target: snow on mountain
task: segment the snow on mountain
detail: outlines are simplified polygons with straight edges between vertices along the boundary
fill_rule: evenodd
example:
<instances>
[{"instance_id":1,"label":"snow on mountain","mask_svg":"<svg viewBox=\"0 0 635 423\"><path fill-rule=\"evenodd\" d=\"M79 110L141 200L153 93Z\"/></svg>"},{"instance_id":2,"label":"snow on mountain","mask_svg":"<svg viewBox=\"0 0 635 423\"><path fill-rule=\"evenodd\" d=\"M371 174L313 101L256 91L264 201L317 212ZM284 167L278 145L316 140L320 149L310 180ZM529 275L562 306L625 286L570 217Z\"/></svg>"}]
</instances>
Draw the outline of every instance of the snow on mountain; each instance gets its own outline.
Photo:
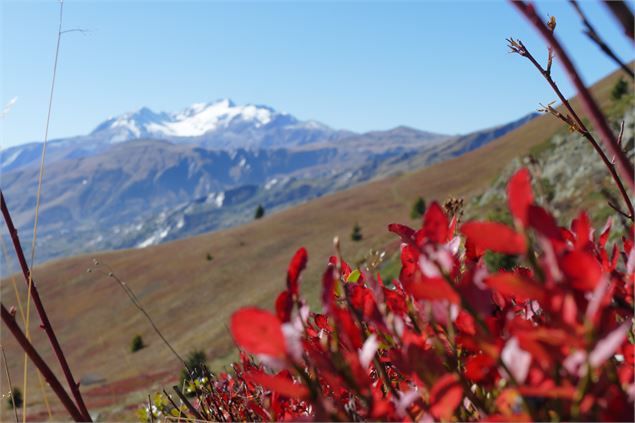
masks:
<instances>
[{"instance_id":1,"label":"snow on mountain","mask_svg":"<svg viewBox=\"0 0 635 423\"><path fill-rule=\"evenodd\" d=\"M47 145L47 159L49 163L61 159L75 159L97 155L122 142L143 139L161 140L176 143L194 144L200 147L209 149L233 151L237 149L248 149L253 150L296 147L312 143L332 142L357 134L343 130L335 130L317 121L302 121L287 113L279 112L270 107L262 105L237 105L227 98L208 103L196 103L178 112L155 112L146 107L109 118L97 126L90 134L52 140ZM33 142L0 150L0 168L5 172L38 163L43 146L41 142Z\"/></svg>"},{"instance_id":2,"label":"snow on mountain","mask_svg":"<svg viewBox=\"0 0 635 423\"><path fill-rule=\"evenodd\" d=\"M313 121L301 122L287 113L278 112L267 106L247 104L243 106L237 105L228 99L223 99L210 103L196 103L181 111L169 113L163 112L157 113L145 107L135 111L111 118L101 124L90 134L113 143L142 138L153 138L177 141L181 139L190 140L203 137L217 136L226 133L232 134L233 139L237 133L244 134L250 134L251 139L260 137L253 137L253 133L262 130L286 130L293 131L302 130L323 132L328 135L335 131L320 123Z\"/></svg>"},{"instance_id":3,"label":"snow on mountain","mask_svg":"<svg viewBox=\"0 0 635 423\"><path fill-rule=\"evenodd\" d=\"M234 119L250 122L256 127L268 124L276 112L269 108L255 105L237 106L230 100L224 99L210 104L199 103L195 104L181 112L169 115L169 119L163 122L152 123L147 127L151 132L180 137L194 137L203 135L218 128L230 126Z\"/></svg>"}]
</instances>

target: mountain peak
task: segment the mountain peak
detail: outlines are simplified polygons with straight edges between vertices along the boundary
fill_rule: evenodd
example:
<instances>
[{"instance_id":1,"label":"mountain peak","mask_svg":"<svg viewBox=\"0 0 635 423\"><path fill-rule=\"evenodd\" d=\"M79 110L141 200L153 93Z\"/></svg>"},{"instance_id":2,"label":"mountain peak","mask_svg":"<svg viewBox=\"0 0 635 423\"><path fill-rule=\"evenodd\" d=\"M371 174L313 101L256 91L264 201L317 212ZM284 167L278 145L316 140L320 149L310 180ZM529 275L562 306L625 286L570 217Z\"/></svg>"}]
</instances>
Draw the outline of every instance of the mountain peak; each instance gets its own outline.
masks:
<instances>
[{"instance_id":1,"label":"mountain peak","mask_svg":"<svg viewBox=\"0 0 635 423\"><path fill-rule=\"evenodd\" d=\"M288 113L282 113L269 106L254 104L238 105L228 98L223 98L210 102L197 102L177 112L156 112L146 107L110 118L95 128L91 136L102 142L113 143L142 138L167 140L174 142L194 142L211 147L223 148L287 146L327 139L337 132L327 126L315 121L300 121Z\"/></svg>"}]
</instances>

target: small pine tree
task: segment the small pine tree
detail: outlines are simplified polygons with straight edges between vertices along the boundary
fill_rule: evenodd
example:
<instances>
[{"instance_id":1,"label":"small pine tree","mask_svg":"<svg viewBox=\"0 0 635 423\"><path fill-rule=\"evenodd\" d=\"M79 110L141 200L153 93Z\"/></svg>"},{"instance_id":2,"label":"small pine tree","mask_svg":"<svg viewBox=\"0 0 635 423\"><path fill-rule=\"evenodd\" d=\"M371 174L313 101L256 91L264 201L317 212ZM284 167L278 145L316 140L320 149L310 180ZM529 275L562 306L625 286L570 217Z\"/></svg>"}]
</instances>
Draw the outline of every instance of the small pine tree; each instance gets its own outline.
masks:
<instances>
[{"instance_id":1,"label":"small pine tree","mask_svg":"<svg viewBox=\"0 0 635 423\"><path fill-rule=\"evenodd\" d=\"M363 238L363 236L361 232L361 226L357 223L356 223L353 228L351 235L351 240L357 242L362 240Z\"/></svg>"},{"instance_id":2,"label":"small pine tree","mask_svg":"<svg viewBox=\"0 0 635 423\"><path fill-rule=\"evenodd\" d=\"M629 89L628 84L624 78L620 78L616 83L613 88L611 92L611 96L614 101L617 101L621 99L624 95L628 93Z\"/></svg>"},{"instance_id":3,"label":"small pine tree","mask_svg":"<svg viewBox=\"0 0 635 423\"><path fill-rule=\"evenodd\" d=\"M265 213L264 207L262 205L258 205L257 209L256 209L254 217L255 219L259 219L263 217Z\"/></svg>"},{"instance_id":4,"label":"small pine tree","mask_svg":"<svg viewBox=\"0 0 635 423\"><path fill-rule=\"evenodd\" d=\"M22 395L21 391L16 387L14 387L12 391L10 393L7 399L8 407L11 409L15 406L16 409L21 407L23 402Z\"/></svg>"},{"instance_id":5,"label":"small pine tree","mask_svg":"<svg viewBox=\"0 0 635 423\"><path fill-rule=\"evenodd\" d=\"M184 386L183 385L185 381L190 381L198 375L201 375L203 371L203 368L206 364L206 355L204 351L200 350L194 350L189 353L186 359L187 368L185 368L182 369L180 379L180 386ZM186 387L186 395L193 395L194 391L190 392ZM188 368L195 374L193 375L189 374L187 369Z\"/></svg>"},{"instance_id":6,"label":"small pine tree","mask_svg":"<svg viewBox=\"0 0 635 423\"><path fill-rule=\"evenodd\" d=\"M135 335L132 340L130 348L131 352L133 353L145 347L145 345L141 336L142 335Z\"/></svg>"},{"instance_id":7,"label":"small pine tree","mask_svg":"<svg viewBox=\"0 0 635 423\"><path fill-rule=\"evenodd\" d=\"M418 198L413 205L411 211L411 218L414 219L419 219L422 217L426 210L426 203L425 201L422 197L418 197Z\"/></svg>"},{"instance_id":8,"label":"small pine tree","mask_svg":"<svg viewBox=\"0 0 635 423\"><path fill-rule=\"evenodd\" d=\"M209 253L207 253L206 256L207 261L211 261L213 260L213 256Z\"/></svg>"}]
</instances>

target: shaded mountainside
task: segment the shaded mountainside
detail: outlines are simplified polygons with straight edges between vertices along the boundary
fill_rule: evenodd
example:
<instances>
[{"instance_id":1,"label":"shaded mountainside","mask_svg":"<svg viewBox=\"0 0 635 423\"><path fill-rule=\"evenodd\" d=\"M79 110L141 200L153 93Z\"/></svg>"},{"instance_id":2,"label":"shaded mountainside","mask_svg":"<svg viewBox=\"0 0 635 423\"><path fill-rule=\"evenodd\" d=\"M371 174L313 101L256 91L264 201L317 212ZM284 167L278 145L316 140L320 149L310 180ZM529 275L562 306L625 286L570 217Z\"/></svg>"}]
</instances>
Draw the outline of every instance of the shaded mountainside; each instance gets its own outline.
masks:
<instances>
[{"instance_id":1,"label":"shaded mountainside","mask_svg":"<svg viewBox=\"0 0 635 423\"><path fill-rule=\"evenodd\" d=\"M289 148L277 148L214 150L194 144L178 144L163 140L137 140L117 142L89 155L77 153L78 157L54 157L46 167L38 232L39 258L43 260L97 250L142 247L236 225L250 220L256 207L262 204L269 213L374 179L425 166L464 154L512 130L534 116L530 115L516 122L464 136L450 137L405 127L348 136L337 141L328 140ZM2 186L18 227L25 236L30 237L39 169L33 165L26 165L3 173Z\"/></svg>"},{"instance_id":2,"label":"shaded mountainside","mask_svg":"<svg viewBox=\"0 0 635 423\"><path fill-rule=\"evenodd\" d=\"M447 137L411 130L405 136L411 141L404 147L391 141L391 130L382 138L355 137L351 147L344 140L337 143L324 142L317 145L287 148L213 150L193 144L177 144L161 140L138 140L115 143L103 151L87 156L54 159L46 167L39 224L40 258L45 259L87 251L150 245L248 221L259 203L271 210L279 209L378 177L378 165L389 158L414 153L424 145L439 142ZM26 235L31 230L39 168L30 164L3 173L2 188L19 230ZM166 226L166 215L174 215L175 225ZM230 202L236 192L252 192ZM175 216L194 211L198 216Z\"/></svg>"},{"instance_id":3,"label":"shaded mountainside","mask_svg":"<svg viewBox=\"0 0 635 423\"><path fill-rule=\"evenodd\" d=\"M340 235L343 256L350 262L362 261L371 249L385 249L390 253L396 251L399 242L385 228L391 222L413 223L409 216L413 201L419 196L442 201L451 196L471 199L487 190L510 162L529 153L562 129L562 124L550 116L540 116L480 148L456 158L415 171L385 178L325 196L238 227L141 249L96 253L101 263L127 282L175 348L182 354L195 349L205 350L214 368L221 368L234 348L225 326L232 312L241 306L254 305L270 308L284 284L287 265L297 247L305 246L309 253L309 263L299 289L313 302L319 297L321 275L332 251L332 236ZM147 392L177 381L179 364L156 336L116 283L99 272L86 273L87 267L94 266L90 254L50 262L36 268L34 274L53 324L68 355L70 364L78 378L93 378L94 384L81 385L90 409L106 410L103 418L115 420L131 416L124 404L137 404L147 401ZM12 375L21 372L22 356L14 340L3 331L1 341L6 348ZM604 108L610 104L609 93L617 78L614 74L596 84L592 91ZM44 410L35 374L31 367L29 392L35 402L28 411L33 415ZM149 345L133 355L128 352L130 339L139 333ZM38 331L33 342L50 358L47 341ZM364 238L359 242L350 241L350 231L358 222ZM13 295L10 283L2 283L2 295L8 299ZM63 417L62 409L54 408L58 416Z\"/></svg>"}]
</instances>

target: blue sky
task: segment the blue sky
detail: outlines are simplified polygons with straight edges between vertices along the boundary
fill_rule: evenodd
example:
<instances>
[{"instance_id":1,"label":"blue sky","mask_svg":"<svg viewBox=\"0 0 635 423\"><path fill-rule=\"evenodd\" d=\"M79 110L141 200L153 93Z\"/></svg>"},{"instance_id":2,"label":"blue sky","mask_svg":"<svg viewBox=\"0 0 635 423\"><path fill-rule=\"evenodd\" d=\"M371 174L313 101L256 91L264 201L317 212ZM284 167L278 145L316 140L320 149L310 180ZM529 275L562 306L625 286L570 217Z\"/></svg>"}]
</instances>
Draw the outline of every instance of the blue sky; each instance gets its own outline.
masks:
<instances>
[{"instance_id":1,"label":"blue sky","mask_svg":"<svg viewBox=\"0 0 635 423\"><path fill-rule=\"evenodd\" d=\"M175 111L194 103L228 97L239 103L266 104L304 119L316 119L334 127L362 131L390 128L401 124L443 133L463 133L512 120L555 98L542 79L526 60L507 53L505 37L520 37L540 59L546 56L543 42L507 2L410 2L406 3L348 2L176 2L122 1L96 2L65 0L64 28L85 28L86 34L72 32L63 36L51 128L51 139L87 133L107 117L146 106L156 111ZM17 102L1 122L2 147L42 139L57 29L58 4L55 0L33 2L1 0L1 65L0 108L17 96ZM567 2L537 2L540 12L558 17L557 32L568 47L586 82L593 82L616 68L581 32L581 24ZM581 3L598 30L624 59L633 60L634 47L621 35L604 5L594 1ZM566 94L572 94L571 87L556 64L555 76Z\"/></svg>"}]
</instances>

